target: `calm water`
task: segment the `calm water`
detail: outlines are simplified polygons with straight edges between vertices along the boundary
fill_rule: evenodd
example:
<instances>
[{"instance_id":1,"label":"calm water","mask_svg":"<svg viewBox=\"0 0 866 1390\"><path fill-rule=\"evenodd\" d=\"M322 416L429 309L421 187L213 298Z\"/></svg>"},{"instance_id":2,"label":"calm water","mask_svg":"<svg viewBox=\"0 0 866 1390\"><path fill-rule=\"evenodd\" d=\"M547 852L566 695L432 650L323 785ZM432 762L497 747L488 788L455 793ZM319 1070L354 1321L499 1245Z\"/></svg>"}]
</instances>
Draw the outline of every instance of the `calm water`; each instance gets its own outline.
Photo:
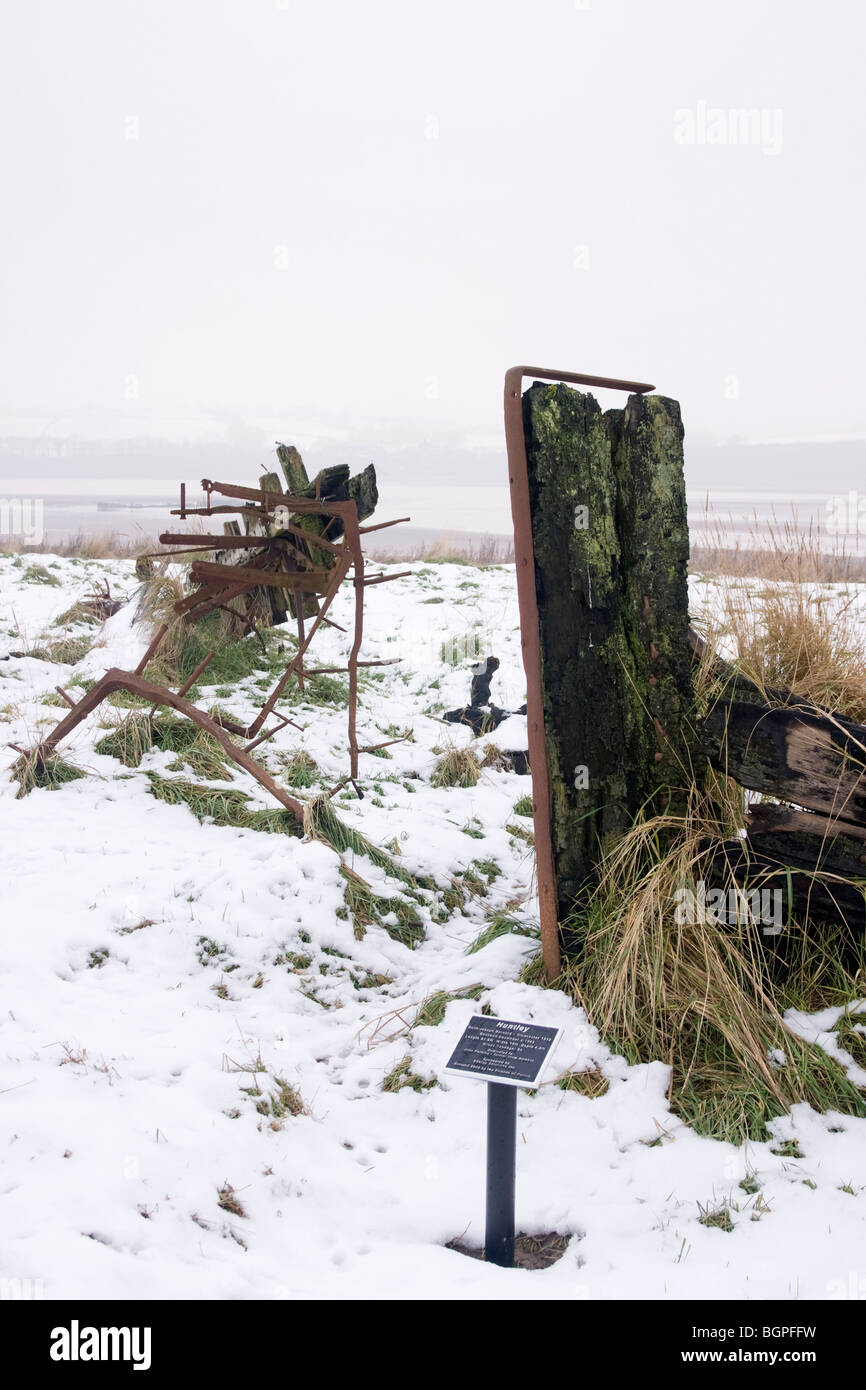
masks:
<instances>
[{"instance_id":1,"label":"calm water","mask_svg":"<svg viewBox=\"0 0 866 1390\"><path fill-rule=\"evenodd\" d=\"M78 492L60 492L57 479L0 480L0 538L13 532L33 540L40 528L47 543L78 535L115 534L130 541L155 538L162 532L206 528L221 533L223 518L193 518L185 523L170 513L178 504L177 486L159 479L138 484L138 492L107 492L105 480L83 480ZM688 492L690 533L694 544L713 543L721 527L726 544L754 545L772 529L781 534L788 527L800 534L811 532L821 549L866 554L866 506L858 493L803 492L789 493L715 489ZM376 536L376 549L418 546L445 535L510 536L512 528L507 486L400 486L383 486L376 520L409 517L412 522ZM196 489L189 489L187 503L194 506L201 500Z\"/></svg>"}]
</instances>

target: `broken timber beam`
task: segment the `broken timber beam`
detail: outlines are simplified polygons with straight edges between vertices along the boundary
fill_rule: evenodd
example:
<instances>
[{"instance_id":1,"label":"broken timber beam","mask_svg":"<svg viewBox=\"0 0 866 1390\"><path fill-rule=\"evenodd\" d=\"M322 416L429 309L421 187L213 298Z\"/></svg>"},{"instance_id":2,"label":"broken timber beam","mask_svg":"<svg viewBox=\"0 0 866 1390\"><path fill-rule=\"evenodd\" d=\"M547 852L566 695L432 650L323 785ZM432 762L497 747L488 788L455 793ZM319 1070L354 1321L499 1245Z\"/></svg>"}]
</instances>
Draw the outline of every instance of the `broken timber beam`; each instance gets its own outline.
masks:
<instances>
[{"instance_id":1,"label":"broken timber beam","mask_svg":"<svg viewBox=\"0 0 866 1390\"><path fill-rule=\"evenodd\" d=\"M712 765L744 787L850 823L866 824L866 727L801 705L776 707L737 698L722 699L708 712L703 723L703 746Z\"/></svg>"}]
</instances>

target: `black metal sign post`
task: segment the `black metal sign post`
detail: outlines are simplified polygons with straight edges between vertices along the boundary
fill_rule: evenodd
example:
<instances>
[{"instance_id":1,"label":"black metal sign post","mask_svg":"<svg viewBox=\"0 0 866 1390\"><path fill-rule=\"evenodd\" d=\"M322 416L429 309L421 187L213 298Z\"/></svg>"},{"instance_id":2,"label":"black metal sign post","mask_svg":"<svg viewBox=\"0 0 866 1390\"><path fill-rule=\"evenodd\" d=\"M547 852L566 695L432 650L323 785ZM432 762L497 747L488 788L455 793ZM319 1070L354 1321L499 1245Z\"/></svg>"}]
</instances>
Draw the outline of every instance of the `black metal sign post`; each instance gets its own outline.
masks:
<instances>
[{"instance_id":1,"label":"black metal sign post","mask_svg":"<svg viewBox=\"0 0 866 1390\"><path fill-rule=\"evenodd\" d=\"M534 1089L543 1069L563 1030L476 1014L471 1018L445 1069L453 1074L483 1080L488 1083L485 1257L488 1262L510 1268L514 1266L517 1088Z\"/></svg>"},{"instance_id":2,"label":"black metal sign post","mask_svg":"<svg viewBox=\"0 0 866 1390\"><path fill-rule=\"evenodd\" d=\"M487 1151L485 1257L487 1261L509 1268L514 1265L517 1090L515 1086L490 1081L487 1086Z\"/></svg>"}]
</instances>

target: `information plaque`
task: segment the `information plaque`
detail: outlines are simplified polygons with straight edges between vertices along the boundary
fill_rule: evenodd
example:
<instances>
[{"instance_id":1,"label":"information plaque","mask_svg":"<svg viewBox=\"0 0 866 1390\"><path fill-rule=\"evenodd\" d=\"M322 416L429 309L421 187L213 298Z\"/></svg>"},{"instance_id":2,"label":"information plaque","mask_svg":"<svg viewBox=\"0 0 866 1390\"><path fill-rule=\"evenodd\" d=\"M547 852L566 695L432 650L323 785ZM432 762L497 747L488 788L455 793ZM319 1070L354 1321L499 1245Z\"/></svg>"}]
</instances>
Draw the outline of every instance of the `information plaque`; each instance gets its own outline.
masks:
<instances>
[{"instance_id":1,"label":"information plaque","mask_svg":"<svg viewBox=\"0 0 866 1390\"><path fill-rule=\"evenodd\" d=\"M484 1015L475 1015L470 1020L446 1066L446 1072L491 1082L532 1089L537 1085L545 1064L562 1035L562 1030L523 1022L506 1020Z\"/></svg>"}]
</instances>

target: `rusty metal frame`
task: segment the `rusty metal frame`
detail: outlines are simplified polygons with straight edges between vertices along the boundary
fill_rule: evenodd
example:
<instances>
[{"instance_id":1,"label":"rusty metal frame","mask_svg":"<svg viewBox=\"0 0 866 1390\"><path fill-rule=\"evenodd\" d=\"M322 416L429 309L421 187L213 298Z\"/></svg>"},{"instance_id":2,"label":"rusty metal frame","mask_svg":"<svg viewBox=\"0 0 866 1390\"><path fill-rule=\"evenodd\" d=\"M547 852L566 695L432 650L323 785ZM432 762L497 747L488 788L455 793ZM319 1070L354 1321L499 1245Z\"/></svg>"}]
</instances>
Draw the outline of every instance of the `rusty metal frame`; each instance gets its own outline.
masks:
<instances>
[{"instance_id":1,"label":"rusty metal frame","mask_svg":"<svg viewBox=\"0 0 866 1390\"><path fill-rule=\"evenodd\" d=\"M298 649L248 728L228 718L208 714L183 698L215 654L210 652L177 692L145 679L144 671L164 640L170 624L163 622L156 630L135 671L109 670L77 703L63 690L59 693L71 708L30 754L41 764L58 743L110 694L123 689L151 703L151 716L161 706L171 707L213 736L229 757L248 772L287 809L303 822L304 804L287 793L251 755L254 749L292 722L274 707L293 676L303 691L305 678L332 668L305 669L304 657L320 625L333 623L325 616L348 573L353 569L354 631L346 668L349 677L348 726L350 774L341 784L351 782L360 797L358 784L360 748L357 737L358 669L362 667L385 665L392 661L361 661L365 588L408 574L366 576L361 537L399 522L385 522L369 527L360 527L356 501L331 502L206 480L201 480L208 504L202 508L187 507L185 483L181 485L179 517L241 511L248 519L267 523L278 506L294 514L317 515L342 521L343 535L341 541L307 533L291 525L285 528L308 544L333 553L335 564L325 571L298 552L306 568L278 574L271 567L281 551L297 549L283 538L250 531L244 536L161 535L160 542L174 547L161 553L163 557L212 549L225 538L227 549L264 550L267 568L194 561L190 569L195 591L173 605L177 621L190 622L264 584L278 584L295 592L314 592L322 598L320 608L309 628L298 618ZM233 499L233 505L212 505L213 493ZM262 729L271 713L279 723L263 733ZM240 747L230 735L249 741Z\"/></svg>"},{"instance_id":2,"label":"rusty metal frame","mask_svg":"<svg viewBox=\"0 0 866 1390\"><path fill-rule=\"evenodd\" d=\"M543 964L548 981L554 981L561 971L561 955L551 823L551 791L545 740L541 650L527 457L522 408L522 385L524 377L646 394L656 388L652 384L524 365L510 368L505 375L504 412L523 659L527 692L528 749L533 792L533 816Z\"/></svg>"}]
</instances>

